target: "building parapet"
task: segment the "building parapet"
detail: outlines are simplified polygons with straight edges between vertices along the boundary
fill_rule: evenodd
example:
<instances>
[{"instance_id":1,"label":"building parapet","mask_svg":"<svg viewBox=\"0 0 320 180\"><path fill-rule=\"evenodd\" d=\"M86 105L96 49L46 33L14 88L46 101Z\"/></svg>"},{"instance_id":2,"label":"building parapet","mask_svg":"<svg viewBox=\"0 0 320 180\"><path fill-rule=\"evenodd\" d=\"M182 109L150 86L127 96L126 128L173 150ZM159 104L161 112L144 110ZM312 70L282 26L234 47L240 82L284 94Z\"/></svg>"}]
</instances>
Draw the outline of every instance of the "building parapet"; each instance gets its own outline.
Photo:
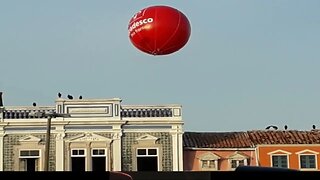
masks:
<instances>
[{"instance_id":1,"label":"building parapet","mask_svg":"<svg viewBox=\"0 0 320 180\"><path fill-rule=\"evenodd\" d=\"M28 106L15 106L9 107L11 106L7 106L3 108L2 114L2 118L5 119L26 119L41 118L45 118L47 117L30 116L30 113L38 112L43 113L52 113L56 111L55 107L53 106L32 107Z\"/></svg>"},{"instance_id":2,"label":"building parapet","mask_svg":"<svg viewBox=\"0 0 320 180\"><path fill-rule=\"evenodd\" d=\"M44 116L39 116L30 115L31 113L40 112L37 114L46 113L44 114L57 113L66 113L71 115L70 118L83 117L107 117L130 118L154 118L152 117L160 118L167 117L180 119L182 116L182 109L181 105L120 105L121 99L112 99L95 101L91 100L70 100L60 99L56 101L56 106L8 106L0 108L0 119L32 119L47 118Z\"/></svg>"},{"instance_id":3,"label":"building parapet","mask_svg":"<svg viewBox=\"0 0 320 180\"><path fill-rule=\"evenodd\" d=\"M133 106L132 106L125 105L121 106L121 117L128 118L132 117L135 118L155 117L180 117L181 115L181 106L177 105L159 106L154 105L156 106L137 105Z\"/></svg>"}]
</instances>

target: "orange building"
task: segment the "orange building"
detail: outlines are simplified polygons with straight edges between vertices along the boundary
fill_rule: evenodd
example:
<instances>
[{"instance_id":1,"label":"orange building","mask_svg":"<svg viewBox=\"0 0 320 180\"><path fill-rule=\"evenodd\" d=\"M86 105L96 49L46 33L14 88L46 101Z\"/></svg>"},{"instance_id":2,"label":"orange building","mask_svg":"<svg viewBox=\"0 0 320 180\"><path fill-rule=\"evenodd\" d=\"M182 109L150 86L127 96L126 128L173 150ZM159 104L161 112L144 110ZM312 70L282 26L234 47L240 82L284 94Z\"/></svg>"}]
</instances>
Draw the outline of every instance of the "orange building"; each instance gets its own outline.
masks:
<instances>
[{"instance_id":1,"label":"orange building","mask_svg":"<svg viewBox=\"0 0 320 180\"><path fill-rule=\"evenodd\" d=\"M256 153L254 145L250 140L248 134L245 132L211 132L213 133L205 132L198 133L196 132L185 132L183 137L184 143L184 171L229 171L233 170L237 167L243 165L248 165L253 166L257 165Z\"/></svg>"},{"instance_id":2,"label":"orange building","mask_svg":"<svg viewBox=\"0 0 320 180\"><path fill-rule=\"evenodd\" d=\"M320 171L320 158L319 154L320 150L320 131L318 130L307 131L285 130L286 131L278 130L269 130L267 131L248 131L248 134L251 140L257 147L258 165L268 167L277 167L295 169L305 171Z\"/></svg>"}]
</instances>

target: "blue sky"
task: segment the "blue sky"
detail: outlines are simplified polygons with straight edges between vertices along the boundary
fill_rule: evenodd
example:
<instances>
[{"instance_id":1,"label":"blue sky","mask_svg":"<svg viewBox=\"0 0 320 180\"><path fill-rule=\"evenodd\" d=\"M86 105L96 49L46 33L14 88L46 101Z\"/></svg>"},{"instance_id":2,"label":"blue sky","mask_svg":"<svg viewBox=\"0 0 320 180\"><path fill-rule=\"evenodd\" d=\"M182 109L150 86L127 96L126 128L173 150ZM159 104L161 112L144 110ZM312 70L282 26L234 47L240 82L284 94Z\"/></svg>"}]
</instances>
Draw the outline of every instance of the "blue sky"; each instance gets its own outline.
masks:
<instances>
[{"instance_id":1,"label":"blue sky","mask_svg":"<svg viewBox=\"0 0 320 180\"><path fill-rule=\"evenodd\" d=\"M98 0L57 0L53 1L31 0L27 1L9 0L0 2L0 89L3 93L5 106L25 106L36 102L40 105L53 105L58 92L64 94L81 95L85 98L123 98L123 104L181 104L183 108L184 127L186 131L239 131L264 129L268 125L277 125L281 130L285 124L291 129L309 130L313 124L320 126L320 54L320 1L316 0L301 1L295 0L240 0L163 1L141 0L137 1L127 0L112 1ZM138 10L155 5L168 5L180 10L188 17L192 27L190 40L184 48L173 54L166 56L150 56L138 50L129 42L127 27L130 19Z\"/></svg>"}]
</instances>

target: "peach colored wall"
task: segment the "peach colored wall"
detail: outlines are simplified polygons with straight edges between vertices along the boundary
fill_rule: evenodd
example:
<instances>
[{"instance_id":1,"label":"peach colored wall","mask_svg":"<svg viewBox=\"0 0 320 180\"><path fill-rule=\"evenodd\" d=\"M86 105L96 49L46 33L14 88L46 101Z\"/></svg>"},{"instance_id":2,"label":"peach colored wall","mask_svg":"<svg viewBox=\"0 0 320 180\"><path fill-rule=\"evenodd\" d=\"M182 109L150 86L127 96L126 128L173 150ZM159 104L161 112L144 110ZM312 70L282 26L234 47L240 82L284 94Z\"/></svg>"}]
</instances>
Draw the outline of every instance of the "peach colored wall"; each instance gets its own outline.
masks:
<instances>
[{"instance_id":1,"label":"peach colored wall","mask_svg":"<svg viewBox=\"0 0 320 180\"><path fill-rule=\"evenodd\" d=\"M188 150L184 150L184 171L201 171L200 165L200 161L198 157L202 155L203 154L210 152L215 154L221 157L221 159L219 161L219 170L222 171L229 171L230 169L229 160L228 162L228 157L236 152L236 150ZM256 164L256 160L255 151L251 150L240 150L242 151L238 151L250 157L250 165L255 166Z\"/></svg>"},{"instance_id":2,"label":"peach colored wall","mask_svg":"<svg viewBox=\"0 0 320 180\"><path fill-rule=\"evenodd\" d=\"M271 157L268 153L279 150L280 150L292 153L289 156L289 168L292 169L299 169L299 155L295 153L297 152L307 150L307 149L313 151L320 152L320 145L318 146L313 146L315 145L310 146L306 145L304 146L300 145L294 146L285 146L278 145L274 146L258 146L259 165L262 166L271 167ZM315 157L317 157L317 167L319 171L320 159L319 154Z\"/></svg>"}]
</instances>

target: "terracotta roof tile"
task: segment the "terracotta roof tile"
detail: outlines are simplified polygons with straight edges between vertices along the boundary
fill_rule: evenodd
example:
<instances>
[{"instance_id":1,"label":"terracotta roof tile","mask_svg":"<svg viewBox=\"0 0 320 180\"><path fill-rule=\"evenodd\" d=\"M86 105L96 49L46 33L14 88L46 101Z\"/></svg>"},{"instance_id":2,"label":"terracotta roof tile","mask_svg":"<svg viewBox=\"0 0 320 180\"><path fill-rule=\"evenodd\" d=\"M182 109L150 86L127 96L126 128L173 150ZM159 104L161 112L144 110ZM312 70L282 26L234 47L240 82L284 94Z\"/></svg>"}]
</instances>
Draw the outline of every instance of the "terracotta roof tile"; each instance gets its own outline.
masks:
<instances>
[{"instance_id":1,"label":"terracotta roof tile","mask_svg":"<svg viewBox=\"0 0 320 180\"><path fill-rule=\"evenodd\" d=\"M249 137L246 132L185 132L183 136L184 146L184 147L201 148L246 148L253 147L253 145L250 140Z\"/></svg>"},{"instance_id":2,"label":"terracotta roof tile","mask_svg":"<svg viewBox=\"0 0 320 180\"><path fill-rule=\"evenodd\" d=\"M183 137L184 147L195 148L246 148L253 147L260 144L320 144L320 130L305 131L289 130L284 131L280 130L255 130L257 131L237 132L185 132Z\"/></svg>"},{"instance_id":3,"label":"terracotta roof tile","mask_svg":"<svg viewBox=\"0 0 320 180\"><path fill-rule=\"evenodd\" d=\"M320 131L312 130L314 131L306 131L288 130L284 131L278 130L269 130L261 131L263 130L259 130L257 131L248 131L248 134L251 140L254 144L319 144L320 142Z\"/></svg>"}]
</instances>

